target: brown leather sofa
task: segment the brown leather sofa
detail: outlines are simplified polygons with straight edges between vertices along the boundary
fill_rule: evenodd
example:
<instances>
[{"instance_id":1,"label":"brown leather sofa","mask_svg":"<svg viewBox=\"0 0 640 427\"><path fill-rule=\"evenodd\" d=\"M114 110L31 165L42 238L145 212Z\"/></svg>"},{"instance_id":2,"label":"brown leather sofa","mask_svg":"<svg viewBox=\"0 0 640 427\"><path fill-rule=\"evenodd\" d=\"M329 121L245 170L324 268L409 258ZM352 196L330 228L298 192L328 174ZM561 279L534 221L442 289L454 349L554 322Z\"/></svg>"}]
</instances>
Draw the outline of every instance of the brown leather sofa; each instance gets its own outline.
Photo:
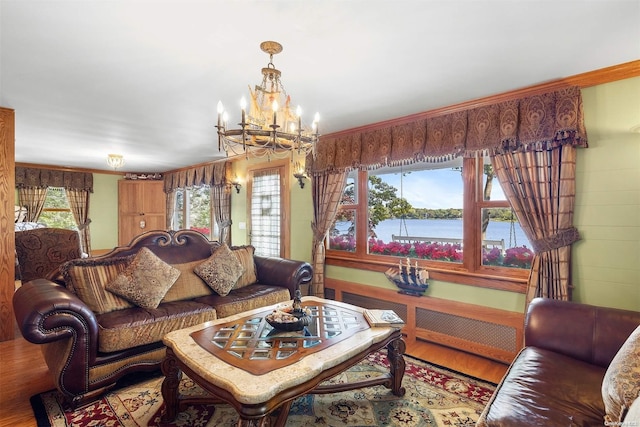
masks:
<instances>
[{"instance_id":1,"label":"brown leather sofa","mask_svg":"<svg viewBox=\"0 0 640 427\"><path fill-rule=\"evenodd\" d=\"M607 369L625 341L640 324L640 312L622 310L548 299L536 298L530 304L525 319L525 340L524 347L512 363L477 423L476 427L535 426L556 426L560 427L581 426L603 426L605 413L602 390L603 380Z\"/></svg>"},{"instance_id":2,"label":"brown leather sofa","mask_svg":"<svg viewBox=\"0 0 640 427\"><path fill-rule=\"evenodd\" d=\"M290 300L299 286L311 282L312 270L308 263L279 258L254 256L252 247L230 248L249 255L252 273L256 282L245 286L232 289L226 297L216 294L192 270L210 257L221 245L217 242L212 242L196 231L182 230L177 231L151 231L137 237L129 245L117 248L103 256L69 261L61 267L66 282L63 286L44 279L38 279L23 284L14 295L13 302L16 320L24 338L33 343L42 344L41 349L56 386L68 404L73 407L87 402L111 387L124 375L136 371L149 371L158 369L166 353L161 338L168 332L251 309ZM144 308L122 300L115 301L113 296L104 289L105 281L110 280L145 247L166 263L180 270L180 275L156 308ZM95 289L94 294L111 300L112 306L107 311L87 296L87 289Z\"/></svg>"}]
</instances>

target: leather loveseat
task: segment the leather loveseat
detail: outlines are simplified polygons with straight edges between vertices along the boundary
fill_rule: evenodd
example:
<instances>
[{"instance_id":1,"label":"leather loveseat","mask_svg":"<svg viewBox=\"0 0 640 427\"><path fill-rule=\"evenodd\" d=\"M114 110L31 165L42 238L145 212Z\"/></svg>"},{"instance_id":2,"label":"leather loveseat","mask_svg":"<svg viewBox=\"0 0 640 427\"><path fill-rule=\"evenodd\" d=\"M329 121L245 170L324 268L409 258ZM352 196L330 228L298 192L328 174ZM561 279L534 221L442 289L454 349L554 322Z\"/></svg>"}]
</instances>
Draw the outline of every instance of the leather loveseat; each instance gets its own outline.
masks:
<instances>
[{"instance_id":1,"label":"leather loveseat","mask_svg":"<svg viewBox=\"0 0 640 427\"><path fill-rule=\"evenodd\" d=\"M188 230L174 231L151 231L137 237L127 246L118 247L103 256L67 261L61 268L65 281L63 286L44 279L37 279L23 284L14 295L13 304L18 325L24 338L33 343L42 344L41 349L56 386L68 404L74 407L91 400L111 387L124 375L136 371L158 370L166 352L161 339L168 332L255 308L290 300L299 286L311 282L312 270L308 263L279 258L254 256L252 246L231 247L210 241L199 232ZM222 292L216 285L221 281L230 286ZM127 294L128 288L139 286L136 280L145 285ZM234 270L231 279L227 278L228 270ZM117 283L125 283L124 287L112 287ZM228 263L219 268L220 260ZM154 264L145 264L149 258ZM139 293L145 298L138 300Z\"/></svg>"},{"instance_id":2,"label":"leather loveseat","mask_svg":"<svg viewBox=\"0 0 640 427\"><path fill-rule=\"evenodd\" d=\"M525 345L513 362L497 388L477 423L477 427L534 426L560 427L618 425L640 425L624 418L625 412L616 414L614 419L605 419L605 414L612 414L612 401L618 400L621 405L628 407L640 390L638 348L640 312L623 310L541 298L536 298L530 304L525 319ZM608 394L617 387L621 393L632 392L627 402L622 405L623 396L612 396ZM621 371L630 372L629 382L625 383ZM623 350L633 346L634 350L623 355Z\"/></svg>"}]
</instances>

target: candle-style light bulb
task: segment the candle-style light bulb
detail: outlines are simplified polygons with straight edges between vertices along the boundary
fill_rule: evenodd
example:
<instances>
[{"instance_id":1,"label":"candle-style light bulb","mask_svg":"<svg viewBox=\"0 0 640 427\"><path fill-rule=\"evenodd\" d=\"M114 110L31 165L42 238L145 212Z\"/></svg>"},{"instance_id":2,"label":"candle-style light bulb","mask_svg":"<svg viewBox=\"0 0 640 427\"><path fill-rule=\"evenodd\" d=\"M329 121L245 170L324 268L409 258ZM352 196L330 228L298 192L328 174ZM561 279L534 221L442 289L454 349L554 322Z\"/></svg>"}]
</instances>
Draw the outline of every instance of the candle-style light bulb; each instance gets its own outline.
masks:
<instances>
[{"instance_id":1,"label":"candle-style light bulb","mask_svg":"<svg viewBox=\"0 0 640 427\"><path fill-rule=\"evenodd\" d=\"M275 125L277 121L277 116L278 104L276 100L274 100L272 104L273 116L273 124Z\"/></svg>"},{"instance_id":2,"label":"candle-style light bulb","mask_svg":"<svg viewBox=\"0 0 640 427\"><path fill-rule=\"evenodd\" d=\"M246 101L246 100L243 96L240 101L241 111L241 121L244 125L245 121Z\"/></svg>"},{"instance_id":3,"label":"candle-style light bulb","mask_svg":"<svg viewBox=\"0 0 640 427\"><path fill-rule=\"evenodd\" d=\"M221 118L223 111L224 113L224 108L222 103L220 100L217 104L218 122L218 127L222 126L221 125Z\"/></svg>"},{"instance_id":4,"label":"candle-style light bulb","mask_svg":"<svg viewBox=\"0 0 640 427\"><path fill-rule=\"evenodd\" d=\"M223 123L225 129L228 121L228 114L225 110L222 115Z\"/></svg>"},{"instance_id":5,"label":"candle-style light bulb","mask_svg":"<svg viewBox=\"0 0 640 427\"><path fill-rule=\"evenodd\" d=\"M296 113L298 125L298 130L302 132L301 119L302 110L299 104L296 109Z\"/></svg>"},{"instance_id":6,"label":"candle-style light bulb","mask_svg":"<svg viewBox=\"0 0 640 427\"><path fill-rule=\"evenodd\" d=\"M319 114L317 111L314 116L313 127L314 133L318 133L318 125L320 118Z\"/></svg>"}]
</instances>

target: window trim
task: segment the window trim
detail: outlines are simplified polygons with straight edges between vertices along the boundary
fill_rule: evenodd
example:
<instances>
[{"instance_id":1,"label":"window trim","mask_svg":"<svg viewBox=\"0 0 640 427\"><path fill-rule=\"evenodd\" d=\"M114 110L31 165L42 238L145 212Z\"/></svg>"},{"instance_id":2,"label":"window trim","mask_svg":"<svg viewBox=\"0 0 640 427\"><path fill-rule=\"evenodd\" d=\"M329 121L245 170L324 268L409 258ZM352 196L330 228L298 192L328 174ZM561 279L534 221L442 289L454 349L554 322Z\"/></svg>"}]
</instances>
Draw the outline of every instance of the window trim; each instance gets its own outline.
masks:
<instances>
[{"instance_id":1,"label":"window trim","mask_svg":"<svg viewBox=\"0 0 640 427\"><path fill-rule=\"evenodd\" d=\"M474 248L464 252L462 264L422 259L416 259L419 266L428 270L431 279L441 281L521 293L525 293L529 270L504 267L482 265L481 246L481 233L478 227L474 227L481 219L482 208L511 207L507 200L485 201L483 195L483 158L463 158L463 239L465 248ZM398 257L372 254L367 253L367 235L368 171L357 171L357 187L359 204L351 205L341 205L339 209L354 209L356 213L356 247L354 252L334 250L327 248L325 261L328 265L380 272L397 265Z\"/></svg>"},{"instance_id":2,"label":"window trim","mask_svg":"<svg viewBox=\"0 0 640 427\"><path fill-rule=\"evenodd\" d=\"M251 204L253 188L253 178L255 173L262 171L273 170L277 170L280 176L280 229L281 233L280 240L280 253L282 258L290 258L290 220L291 202L290 191L292 179L292 174L290 170L290 162L286 159L280 159L278 160L272 160L267 164L255 164L247 167L246 215L247 221L247 226L246 233L248 242L251 242Z\"/></svg>"},{"instance_id":3,"label":"window trim","mask_svg":"<svg viewBox=\"0 0 640 427\"><path fill-rule=\"evenodd\" d=\"M174 218L172 220L172 225L178 228L191 229L190 218L191 205L190 202L191 197L189 192L192 191L197 187L187 187L185 188L179 188L175 191L182 193L183 203L182 209L178 209L177 204L179 195L176 194ZM214 204L213 204L210 195L209 206L210 229L209 235L206 237L210 240L215 240L219 239L219 231L216 231L217 226L214 213ZM181 227L178 223L178 212L180 211L183 217L183 223ZM211 195L211 189L209 185L203 184L209 192Z\"/></svg>"},{"instance_id":4,"label":"window trim","mask_svg":"<svg viewBox=\"0 0 640 427\"><path fill-rule=\"evenodd\" d=\"M65 201L66 199L68 208L59 208L49 207L43 206L40 214L39 221L41 217L42 219L42 215L47 212L57 213L58 212L63 212L68 213L73 221L73 226L70 230L78 231L78 227L70 205L68 196L66 188L62 187L47 187L46 191L45 200L45 206L46 204L46 198L49 197L50 191L59 191L63 192L65 196Z\"/></svg>"}]
</instances>

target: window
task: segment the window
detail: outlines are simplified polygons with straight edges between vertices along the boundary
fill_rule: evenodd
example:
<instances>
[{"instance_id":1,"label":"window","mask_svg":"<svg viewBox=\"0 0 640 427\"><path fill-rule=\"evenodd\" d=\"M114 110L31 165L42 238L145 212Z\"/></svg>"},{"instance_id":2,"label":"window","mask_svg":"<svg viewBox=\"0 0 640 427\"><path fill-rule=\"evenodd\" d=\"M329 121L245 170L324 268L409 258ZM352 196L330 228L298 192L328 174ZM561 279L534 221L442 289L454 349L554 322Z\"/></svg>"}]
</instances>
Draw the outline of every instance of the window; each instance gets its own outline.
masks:
<instances>
[{"instance_id":1,"label":"window","mask_svg":"<svg viewBox=\"0 0 640 427\"><path fill-rule=\"evenodd\" d=\"M495 175L489 159L486 157L478 161L481 167L482 178L481 182L482 186L479 190L479 201L476 205L477 213L480 219L479 226L482 242L482 266L499 266L513 268L530 269L533 256L533 252L529 241L509 204Z\"/></svg>"},{"instance_id":2,"label":"window","mask_svg":"<svg viewBox=\"0 0 640 427\"><path fill-rule=\"evenodd\" d=\"M48 187L43 209L39 218L38 217L38 222L45 224L49 227L77 230L77 226L69 205L65 189L60 187Z\"/></svg>"},{"instance_id":3,"label":"window","mask_svg":"<svg viewBox=\"0 0 640 427\"><path fill-rule=\"evenodd\" d=\"M177 191L176 198L176 207L174 221L174 228L179 229L190 229L198 231L204 234L211 240L216 240L219 236L219 230L217 224L213 218L213 208L211 202L211 191L208 185L201 186Z\"/></svg>"},{"instance_id":4,"label":"window","mask_svg":"<svg viewBox=\"0 0 640 427\"><path fill-rule=\"evenodd\" d=\"M356 211L358 200L357 172L351 172L347 178L344 191L341 200L341 207L337 215L328 243L328 248L343 251L355 252L357 243L355 238L356 222Z\"/></svg>"},{"instance_id":5,"label":"window","mask_svg":"<svg viewBox=\"0 0 640 427\"><path fill-rule=\"evenodd\" d=\"M282 168L272 168L268 169L251 171L250 206L250 242L255 248L256 255L265 256L285 256L282 250L284 245L283 240L283 230L282 199Z\"/></svg>"},{"instance_id":6,"label":"window","mask_svg":"<svg viewBox=\"0 0 640 427\"><path fill-rule=\"evenodd\" d=\"M348 178L339 212L329 235L327 257L330 264L332 259L369 261L373 264L384 262L396 264L399 259L413 258L425 267L466 274L502 275L519 277L527 275L533 255L529 243L513 213L495 176L488 158L468 159L459 158L448 162L416 164L382 168L371 171L353 171Z\"/></svg>"}]
</instances>

